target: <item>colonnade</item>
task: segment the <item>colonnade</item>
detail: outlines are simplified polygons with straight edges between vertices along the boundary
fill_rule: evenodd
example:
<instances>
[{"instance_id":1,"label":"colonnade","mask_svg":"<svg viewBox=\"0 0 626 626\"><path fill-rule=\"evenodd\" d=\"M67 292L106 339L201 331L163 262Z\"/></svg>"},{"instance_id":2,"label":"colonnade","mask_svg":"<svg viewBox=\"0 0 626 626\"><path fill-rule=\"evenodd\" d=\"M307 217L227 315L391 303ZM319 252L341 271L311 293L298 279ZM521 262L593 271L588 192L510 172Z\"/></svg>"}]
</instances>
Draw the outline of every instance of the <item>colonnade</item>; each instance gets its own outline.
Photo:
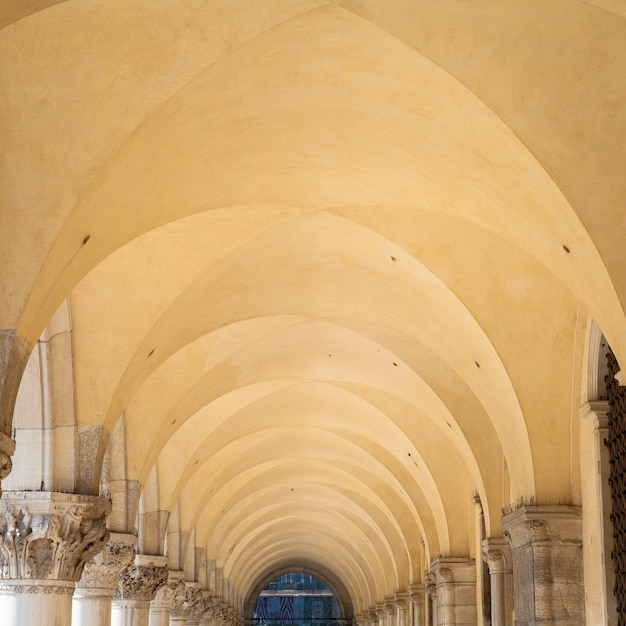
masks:
<instances>
[{"instance_id":1,"label":"colonnade","mask_svg":"<svg viewBox=\"0 0 626 626\"><path fill-rule=\"evenodd\" d=\"M582 519L580 507L563 505L553 506L522 505L507 513L502 519L503 537L489 538L482 543L482 558L488 563L490 592L490 626L534 625L544 623L566 626L585 623L582 545ZM407 593L396 593L358 616L356 620L359 626L473 626L479 623L477 591L477 564L474 558L440 557L431 562L425 576L425 583L411 585ZM413 611L407 611L410 602Z\"/></svg>"},{"instance_id":2,"label":"colonnade","mask_svg":"<svg viewBox=\"0 0 626 626\"><path fill-rule=\"evenodd\" d=\"M57 626L241 626L243 618L234 608L194 581L186 581L184 571L169 569L167 556L137 554L137 539L133 534L111 533L105 524L112 507L106 498L50 492L13 492L0 499L0 612L4 626L43 624ZM579 506L523 506L510 510L502 519L503 537L485 539L482 548L489 570L492 626L545 623L584 624L584 603L581 512ZM479 624L475 558L439 557L430 563L423 583L411 585L407 591L396 591L356 617L357 626L431 626L472 625Z\"/></svg>"},{"instance_id":3,"label":"colonnade","mask_svg":"<svg viewBox=\"0 0 626 626\"><path fill-rule=\"evenodd\" d=\"M231 606L194 581L186 581L184 572L169 570L167 556L136 554L137 537L131 534L111 533L105 525L112 506L106 498L50 492L15 492L4 496L0 502L0 611L3 626L22 626L29 624L58 626L241 626L244 618Z\"/></svg>"}]
</instances>

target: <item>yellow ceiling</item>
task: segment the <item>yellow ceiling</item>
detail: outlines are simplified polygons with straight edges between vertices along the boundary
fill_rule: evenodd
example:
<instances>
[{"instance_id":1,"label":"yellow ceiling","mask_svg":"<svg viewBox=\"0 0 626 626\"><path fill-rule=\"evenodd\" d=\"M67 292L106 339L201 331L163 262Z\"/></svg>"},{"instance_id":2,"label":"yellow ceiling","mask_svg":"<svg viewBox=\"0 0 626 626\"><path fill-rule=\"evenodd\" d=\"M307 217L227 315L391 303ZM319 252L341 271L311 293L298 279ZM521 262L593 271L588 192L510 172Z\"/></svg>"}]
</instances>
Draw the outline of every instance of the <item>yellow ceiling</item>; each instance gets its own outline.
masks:
<instances>
[{"instance_id":1,"label":"yellow ceiling","mask_svg":"<svg viewBox=\"0 0 626 626\"><path fill-rule=\"evenodd\" d=\"M618 356L626 360L626 248L624 241L626 182L626 23L620 2L460 0L233 1L190 0L79 2L5 2L0 10L0 132L2 144L0 325L33 346L64 298L71 302L78 425L113 427L125 418L127 479L144 482L156 471L159 508L179 511L181 523L245 598L274 571L303 566L340 585L357 612L417 580L432 555L465 556L473 552L474 494L481 496L488 534L498 535L502 506L531 495L544 502L578 501L577 417L582 373L571 366L579 362L589 317L596 320Z\"/></svg>"}]
</instances>

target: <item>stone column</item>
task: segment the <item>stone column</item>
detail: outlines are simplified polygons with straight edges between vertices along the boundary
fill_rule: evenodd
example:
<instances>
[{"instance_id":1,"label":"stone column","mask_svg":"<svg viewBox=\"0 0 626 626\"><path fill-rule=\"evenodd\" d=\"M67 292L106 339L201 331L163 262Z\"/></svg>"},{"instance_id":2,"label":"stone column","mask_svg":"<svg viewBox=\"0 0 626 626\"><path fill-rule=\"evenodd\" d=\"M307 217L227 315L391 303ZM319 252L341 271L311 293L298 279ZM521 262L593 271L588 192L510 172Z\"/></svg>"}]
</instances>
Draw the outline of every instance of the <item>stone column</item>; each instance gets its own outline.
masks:
<instances>
[{"instance_id":1,"label":"stone column","mask_svg":"<svg viewBox=\"0 0 626 626\"><path fill-rule=\"evenodd\" d=\"M424 584L412 584L409 588L409 594L413 607L413 613L414 617L412 626L426 626L426 613L425 600L426 590Z\"/></svg>"},{"instance_id":2,"label":"stone column","mask_svg":"<svg viewBox=\"0 0 626 626\"><path fill-rule=\"evenodd\" d=\"M111 622L112 626L148 626L150 603L154 598L157 590L167 582L167 557L137 554L135 558L134 565L121 576L115 591L112 606L112 617Z\"/></svg>"},{"instance_id":3,"label":"stone column","mask_svg":"<svg viewBox=\"0 0 626 626\"><path fill-rule=\"evenodd\" d=\"M409 623L409 609L410 601L409 594L405 592L399 592L399 591L394 594L394 598L397 612L397 622L398 626L411 626Z\"/></svg>"},{"instance_id":4,"label":"stone column","mask_svg":"<svg viewBox=\"0 0 626 626\"><path fill-rule=\"evenodd\" d=\"M169 570L166 584L159 588L150 604L149 615L149 626L169 626L171 610L174 604L175 596L184 589L184 572L181 570Z\"/></svg>"},{"instance_id":5,"label":"stone column","mask_svg":"<svg viewBox=\"0 0 626 626\"><path fill-rule=\"evenodd\" d=\"M85 564L82 575L74 590L72 613L72 626L110 626L111 620L111 605L114 592L121 574L132 565L135 556L137 537L131 534L111 533L109 540L102 551L89 559Z\"/></svg>"},{"instance_id":6,"label":"stone column","mask_svg":"<svg viewBox=\"0 0 626 626\"><path fill-rule=\"evenodd\" d=\"M515 625L532 626L549 623L556 626L571 626L585 623L582 551L582 520L580 507L563 505L559 506L536 506L528 505L519 508L503 517L502 522L505 537L509 539L513 554Z\"/></svg>"},{"instance_id":7,"label":"stone column","mask_svg":"<svg viewBox=\"0 0 626 626\"><path fill-rule=\"evenodd\" d=\"M513 574L511 549L506 538L489 538L484 541L482 546L483 558L488 564L490 579L491 609L491 626L513 626Z\"/></svg>"},{"instance_id":8,"label":"stone column","mask_svg":"<svg viewBox=\"0 0 626 626\"><path fill-rule=\"evenodd\" d=\"M375 608L376 615L378 620L378 626L386 626L386 620L387 614L386 609L384 603L376 603Z\"/></svg>"},{"instance_id":9,"label":"stone column","mask_svg":"<svg viewBox=\"0 0 626 626\"><path fill-rule=\"evenodd\" d=\"M437 599L436 578L433 572L427 572L425 576L426 581L425 586L425 592L426 590L425 599L429 601L426 604L426 622L429 626L432 625L436 626L437 622Z\"/></svg>"},{"instance_id":10,"label":"stone column","mask_svg":"<svg viewBox=\"0 0 626 626\"><path fill-rule=\"evenodd\" d=\"M75 584L82 574L84 563L103 548L109 536L106 526L106 519L111 509L110 503L103 498L68 494L40 492L6 492L0 504L0 614L3 626L19 626L40 624L48 626L66 626L71 623L72 600Z\"/></svg>"},{"instance_id":11,"label":"stone column","mask_svg":"<svg viewBox=\"0 0 626 626\"><path fill-rule=\"evenodd\" d=\"M476 626L477 622L476 591L476 568L474 559L468 558L456 558L449 557L437 559L431 566L431 572L435 577L437 608L435 615L435 626L464 625Z\"/></svg>"},{"instance_id":12,"label":"stone column","mask_svg":"<svg viewBox=\"0 0 626 626\"><path fill-rule=\"evenodd\" d=\"M392 596L385 596L385 603L384 603L386 614L386 626L397 626L397 609L394 597Z\"/></svg>"}]
</instances>

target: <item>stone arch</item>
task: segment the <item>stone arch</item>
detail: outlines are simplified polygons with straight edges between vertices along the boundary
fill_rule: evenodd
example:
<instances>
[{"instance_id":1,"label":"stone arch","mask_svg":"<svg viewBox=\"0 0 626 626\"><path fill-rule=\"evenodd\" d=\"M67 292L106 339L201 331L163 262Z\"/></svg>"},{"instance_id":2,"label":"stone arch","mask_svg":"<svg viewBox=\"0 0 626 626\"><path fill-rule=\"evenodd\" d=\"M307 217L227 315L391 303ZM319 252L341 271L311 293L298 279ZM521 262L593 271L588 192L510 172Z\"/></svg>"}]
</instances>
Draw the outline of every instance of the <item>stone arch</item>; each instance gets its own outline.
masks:
<instances>
[{"instance_id":1,"label":"stone arch","mask_svg":"<svg viewBox=\"0 0 626 626\"><path fill-rule=\"evenodd\" d=\"M295 563L290 565L287 561L273 566L271 571L264 572L251 587L244 602L244 618L251 623L253 610L259 594L272 580L284 574L292 572L309 574L321 581L331 590L337 602L341 618L350 622L353 618L352 600L341 580L323 566L312 564L305 566Z\"/></svg>"}]
</instances>

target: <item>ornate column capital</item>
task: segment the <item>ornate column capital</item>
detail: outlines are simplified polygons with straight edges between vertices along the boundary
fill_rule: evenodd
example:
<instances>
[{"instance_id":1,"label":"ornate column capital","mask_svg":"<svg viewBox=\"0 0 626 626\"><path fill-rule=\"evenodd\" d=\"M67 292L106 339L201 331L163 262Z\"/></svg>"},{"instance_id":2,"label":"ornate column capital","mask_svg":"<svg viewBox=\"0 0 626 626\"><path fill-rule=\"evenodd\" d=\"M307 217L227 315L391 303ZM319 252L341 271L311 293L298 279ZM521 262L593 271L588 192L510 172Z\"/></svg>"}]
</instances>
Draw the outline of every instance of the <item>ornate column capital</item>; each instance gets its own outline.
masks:
<instances>
[{"instance_id":1,"label":"ornate column capital","mask_svg":"<svg viewBox=\"0 0 626 626\"><path fill-rule=\"evenodd\" d=\"M85 562L100 551L108 539L109 533L106 527L106 519L111 509L111 503L104 498L51 492L8 492L0 502L0 580L25 579L45 581L78 581L81 576Z\"/></svg>"},{"instance_id":2,"label":"ornate column capital","mask_svg":"<svg viewBox=\"0 0 626 626\"><path fill-rule=\"evenodd\" d=\"M407 592L396 591L394 594L394 599L396 606L399 610L408 610L410 602L410 594Z\"/></svg>"},{"instance_id":3,"label":"ornate column capital","mask_svg":"<svg viewBox=\"0 0 626 626\"><path fill-rule=\"evenodd\" d=\"M151 611L162 611L169 615L174 605L176 596L184 592L185 585L184 576L184 572L180 570L169 570L166 583L156 591L155 596L151 602Z\"/></svg>"},{"instance_id":4,"label":"ornate column capital","mask_svg":"<svg viewBox=\"0 0 626 626\"><path fill-rule=\"evenodd\" d=\"M115 602L136 601L148 603L154 598L157 590L166 584L168 576L167 557L137 554L135 558L134 564L124 573L120 577L114 593Z\"/></svg>"},{"instance_id":5,"label":"ornate column capital","mask_svg":"<svg viewBox=\"0 0 626 626\"><path fill-rule=\"evenodd\" d=\"M131 567L135 558L137 539L136 535L117 533L110 533L109 541L105 545L102 551L88 559L85 564L82 575L76 587L75 596L80 597L105 596L112 598L120 576L123 572Z\"/></svg>"},{"instance_id":6,"label":"ornate column capital","mask_svg":"<svg viewBox=\"0 0 626 626\"><path fill-rule=\"evenodd\" d=\"M414 583L409 586L408 593L411 601L415 604L424 604L425 598L426 589L424 583Z\"/></svg>"},{"instance_id":7,"label":"ornate column capital","mask_svg":"<svg viewBox=\"0 0 626 626\"><path fill-rule=\"evenodd\" d=\"M396 602L395 601L395 597L391 595L384 597L384 606L386 611L388 615L395 615L397 608Z\"/></svg>"},{"instance_id":8,"label":"ornate column capital","mask_svg":"<svg viewBox=\"0 0 626 626\"><path fill-rule=\"evenodd\" d=\"M386 617L386 607L384 602L382 603L376 603L375 608L375 612L378 618L383 619Z\"/></svg>"},{"instance_id":9,"label":"ornate column capital","mask_svg":"<svg viewBox=\"0 0 626 626\"><path fill-rule=\"evenodd\" d=\"M536 542L557 540L561 542L567 541L580 542L582 522L581 507L566 505L547 506L532 505L524 505L502 517L502 526L504 530L504 537L509 540L512 550Z\"/></svg>"},{"instance_id":10,"label":"ornate column capital","mask_svg":"<svg viewBox=\"0 0 626 626\"><path fill-rule=\"evenodd\" d=\"M512 573L513 564L512 563L512 552L509 542L504 538L486 538L482 544L482 552L483 560L488 564L489 574L508 573Z\"/></svg>"},{"instance_id":11,"label":"ornate column capital","mask_svg":"<svg viewBox=\"0 0 626 626\"><path fill-rule=\"evenodd\" d=\"M172 618L186 618L199 619L206 610L204 597L199 583L195 582L184 582L183 586L178 588L174 598L171 614Z\"/></svg>"}]
</instances>

